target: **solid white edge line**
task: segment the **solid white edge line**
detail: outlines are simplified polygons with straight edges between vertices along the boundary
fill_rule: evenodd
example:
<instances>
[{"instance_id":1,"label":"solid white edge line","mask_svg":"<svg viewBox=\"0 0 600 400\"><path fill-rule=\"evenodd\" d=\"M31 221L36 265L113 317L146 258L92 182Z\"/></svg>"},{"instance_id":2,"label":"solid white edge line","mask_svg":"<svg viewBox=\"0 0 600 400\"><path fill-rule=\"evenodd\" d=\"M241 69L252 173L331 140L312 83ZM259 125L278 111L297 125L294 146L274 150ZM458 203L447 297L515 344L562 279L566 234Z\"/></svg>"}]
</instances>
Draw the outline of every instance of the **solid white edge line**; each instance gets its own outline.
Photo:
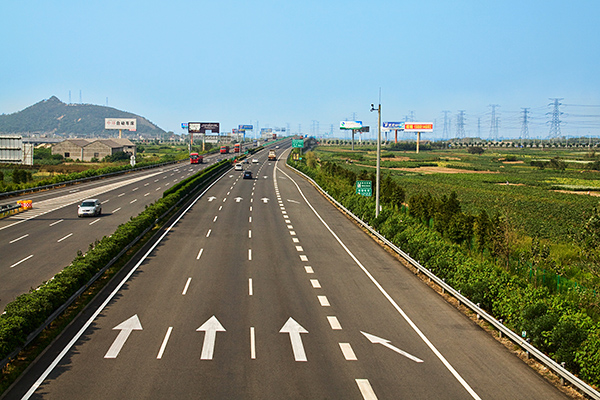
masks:
<instances>
[{"instance_id":1,"label":"solid white edge line","mask_svg":"<svg viewBox=\"0 0 600 400\"><path fill-rule=\"evenodd\" d=\"M164 352L166 348L167 343L171 334L173 327L169 327L164 338L158 353L157 358L157 359L161 359Z\"/></svg>"},{"instance_id":2,"label":"solid white edge line","mask_svg":"<svg viewBox=\"0 0 600 400\"><path fill-rule=\"evenodd\" d=\"M255 329L254 327L250 327L250 339L251 355L251 359L256 359L256 355L255 336Z\"/></svg>"},{"instance_id":3,"label":"solid white edge line","mask_svg":"<svg viewBox=\"0 0 600 400\"><path fill-rule=\"evenodd\" d=\"M369 379L355 379L355 380L362 395L364 400L377 400L377 397L374 392L368 380Z\"/></svg>"},{"instance_id":4,"label":"solid white edge line","mask_svg":"<svg viewBox=\"0 0 600 400\"><path fill-rule=\"evenodd\" d=\"M465 389L474 399L482 400L464 379L452 366L423 333L403 310L364 266L341 240L323 219L305 196L296 181L294 180L286 173L277 166L277 168L292 181L307 204L318 218L329 231L347 253L355 262L379 290L399 313L424 342Z\"/></svg>"},{"instance_id":5,"label":"solid white edge line","mask_svg":"<svg viewBox=\"0 0 600 400\"><path fill-rule=\"evenodd\" d=\"M33 254L25 258L10 266L10 268L14 268L16 266L33 257Z\"/></svg>"},{"instance_id":6,"label":"solid white edge line","mask_svg":"<svg viewBox=\"0 0 600 400\"><path fill-rule=\"evenodd\" d=\"M136 271L139 267L154 250L159 245L169 232L167 229L134 266L129 272L82 327L63 349L55 359L33 384L27 393L23 396L22 400L26 400L31 397L47 377L85 332L97 317L112 300L129 279ZM179 221L196 203L213 186L222 179L223 175L204 190L174 221L169 228L175 226Z\"/></svg>"},{"instance_id":7,"label":"solid white edge line","mask_svg":"<svg viewBox=\"0 0 600 400\"><path fill-rule=\"evenodd\" d=\"M188 289L192 279L193 278L189 277L185 285L184 289L182 293L182 295L186 295Z\"/></svg>"}]
</instances>

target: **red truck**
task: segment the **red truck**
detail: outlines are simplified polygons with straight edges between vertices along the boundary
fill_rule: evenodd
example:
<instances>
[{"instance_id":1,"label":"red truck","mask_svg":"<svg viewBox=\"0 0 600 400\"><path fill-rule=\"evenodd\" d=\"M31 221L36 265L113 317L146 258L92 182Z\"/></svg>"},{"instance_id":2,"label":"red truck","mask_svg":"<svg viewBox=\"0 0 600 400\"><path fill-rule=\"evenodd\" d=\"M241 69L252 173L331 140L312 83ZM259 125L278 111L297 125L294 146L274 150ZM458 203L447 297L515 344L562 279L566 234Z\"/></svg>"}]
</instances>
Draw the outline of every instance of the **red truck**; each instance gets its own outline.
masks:
<instances>
[{"instance_id":1,"label":"red truck","mask_svg":"<svg viewBox=\"0 0 600 400\"><path fill-rule=\"evenodd\" d=\"M238 143L234 145L234 153L240 153L241 149L241 144Z\"/></svg>"},{"instance_id":2,"label":"red truck","mask_svg":"<svg viewBox=\"0 0 600 400\"><path fill-rule=\"evenodd\" d=\"M221 146L220 149L220 154L228 154L230 149L229 150L229 146Z\"/></svg>"},{"instance_id":3,"label":"red truck","mask_svg":"<svg viewBox=\"0 0 600 400\"><path fill-rule=\"evenodd\" d=\"M202 156L197 153L191 153L190 156L190 163L193 164L203 163L203 156Z\"/></svg>"}]
</instances>

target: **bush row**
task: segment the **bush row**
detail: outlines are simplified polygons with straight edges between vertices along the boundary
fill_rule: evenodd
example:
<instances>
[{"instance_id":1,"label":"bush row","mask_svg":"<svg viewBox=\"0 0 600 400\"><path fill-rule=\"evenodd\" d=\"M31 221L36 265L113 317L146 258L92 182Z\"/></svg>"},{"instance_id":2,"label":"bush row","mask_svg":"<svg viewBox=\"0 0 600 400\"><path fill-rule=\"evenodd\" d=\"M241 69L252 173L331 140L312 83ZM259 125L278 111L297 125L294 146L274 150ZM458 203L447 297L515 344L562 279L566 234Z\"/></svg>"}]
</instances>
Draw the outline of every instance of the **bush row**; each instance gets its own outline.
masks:
<instances>
[{"instance_id":1,"label":"bush row","mask_svg":"<svg viewBox=\"0 0 600 400\"><path fill-rule=\"evenodd\" d=\"M126 223L119 226L112 236L106 236L90 245L90 250L85 254L78 255L69 266L36 289L19 296L5 307L5 313L0 316L0 359L4 359L16 349L21 347L25 342L28 336L44 323L48 317L82 287L115 256L161 216L187 194L199 186L208 184L210 180L229 166L229 161L225 160L208 168L181 182L177 190L164 194L162 198L146 208L143 212Z\"/></svg>"},{"instance_id":2,"label":"bush row","mask_svg":"<svg viewBox=\"0 0 600 400\"><path fill-rule=\"evenodd\" d=\"M471 253L464 247L445 238L440 232L421 222L420 218L397 212L397 208L382 200L383 210L376 219L374 199L355 194L350 172L341 166L321 165L311 169L305 163L288 161L295 167L313 178L319 185L348 209L445 281L488 312L518 334L523 336L539 349L591 384L600 385L600 322L592 316L597 316L599 295L592 291L573 289L562 293L552 292L545 286L539 286L511 273L502 267L503 263L497 263Z\"/></svg>"}]
</instances>

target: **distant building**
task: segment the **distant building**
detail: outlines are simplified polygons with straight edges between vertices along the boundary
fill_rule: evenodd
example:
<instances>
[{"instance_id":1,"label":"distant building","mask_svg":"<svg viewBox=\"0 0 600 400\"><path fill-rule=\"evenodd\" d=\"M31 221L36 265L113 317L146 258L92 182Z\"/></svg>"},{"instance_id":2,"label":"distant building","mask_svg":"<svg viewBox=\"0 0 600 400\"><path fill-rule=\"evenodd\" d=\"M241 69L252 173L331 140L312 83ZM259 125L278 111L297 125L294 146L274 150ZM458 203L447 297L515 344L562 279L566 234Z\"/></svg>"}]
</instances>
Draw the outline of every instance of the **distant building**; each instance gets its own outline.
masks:
<instances>
[{"instance_id":1,"label":"distant building","mask_svg":"<svg viewBox=\"0 0 600 400\"><path fill-rule=\"evenodd\" d=\"M90 161L94 158L101 160L105 157L120 152L128 153L132 155L136 155L136 145L128 139L67 139L57 144L52 147L52 154L60 154L65 158L69 158L75 160Z\"/></svg>"},{"instance_id":2,"label":"distant building","mask_svg":"<svg viewBox=\"0 0 600 400\"><path fill-rule=\"evenodd\" d=\"M22 164L27 165L33 165L33 145L28 143L23 143L22 136L8 135L0 135L0 163Z\"/></svg>"}]
</instances>

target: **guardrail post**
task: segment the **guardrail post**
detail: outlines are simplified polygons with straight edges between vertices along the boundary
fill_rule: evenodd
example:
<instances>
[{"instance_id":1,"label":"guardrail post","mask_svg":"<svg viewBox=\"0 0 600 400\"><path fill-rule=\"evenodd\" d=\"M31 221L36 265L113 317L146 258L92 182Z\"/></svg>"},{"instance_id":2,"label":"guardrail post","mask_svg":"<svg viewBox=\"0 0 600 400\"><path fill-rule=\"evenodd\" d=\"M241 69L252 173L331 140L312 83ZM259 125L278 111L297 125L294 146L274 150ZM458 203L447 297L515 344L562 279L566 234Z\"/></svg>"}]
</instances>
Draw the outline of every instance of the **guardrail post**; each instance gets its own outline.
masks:
<instances>
[{"instance_id":1,"label":"guardrail post","mask_svg":"<svg viewBox=\"0 0 600 400\"><path fill-rule=\"evenodd\" d=\"M499 330L499 338L502 338L502 332L503 331ZM499 324L503 324L503 319L502 319L497 320L501 323ZM478 305L479 307L479 304Z\"/></svg>"},{"instance_id":2,"label":"guardrail post","mask_svg":"<svg viewBox=\"0 0 600 400\"><path fill-rule=\"evenodd\" d=\"M442 288L442 294L445 294L445 289L443 285ZM445 278L441 279L445 282Z\"/></svg>"},{"instance_id":3,"label":"guardrail post","mask_svg":"<svg viewBox=\"0 0 600 400\"><path fill-rule=\"evenodd\" d=\"M481 319L480 318L480 314L479 313L475 314L477 315L477 320ZM480 303L477 303L477 307L480 308Z\"/></svg>"},{"instance_id":4,"label":"guardrail post","mask_svg":"<svg viewBox=\"0 0 600 400\"><path fill-rule=\"evenodd\" d=\"M560 377L560 382L561 386L564 386L565 385L565 381L563 376ZM565 368L565 362L562 362L560 363L563 368Z\"/></svg>"}]
</instances>

